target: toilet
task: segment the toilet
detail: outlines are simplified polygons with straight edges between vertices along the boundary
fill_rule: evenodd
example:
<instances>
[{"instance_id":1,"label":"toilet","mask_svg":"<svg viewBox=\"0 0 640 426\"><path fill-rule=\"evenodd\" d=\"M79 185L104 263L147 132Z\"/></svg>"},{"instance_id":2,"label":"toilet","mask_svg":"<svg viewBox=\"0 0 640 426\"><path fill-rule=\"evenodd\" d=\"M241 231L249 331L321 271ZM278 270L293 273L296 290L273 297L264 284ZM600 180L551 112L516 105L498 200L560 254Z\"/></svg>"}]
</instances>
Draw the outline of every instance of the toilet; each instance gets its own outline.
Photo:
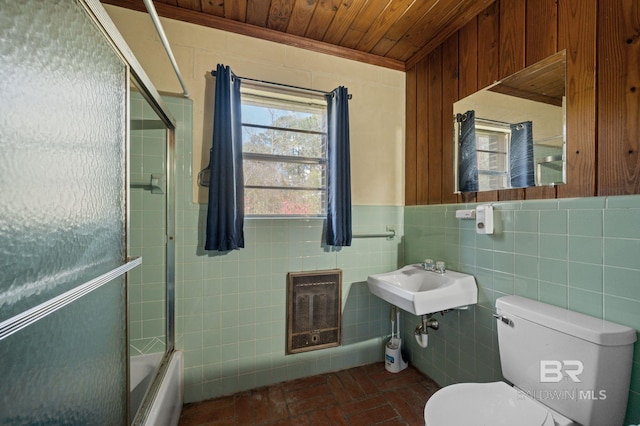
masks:
<instances>
[{"instance_id":1,"label":"toilet","mask_svg":"<svg viewBox=\"0 0 640 426\"><path fill-rule=\"evenodd\" d=\"M631 328L522 297L518 296L505 296L496 300L496 313L499 349L503 376L508 382L476 383L460 383L444 387L435 393L425 405L424 418L426 426L514 426L618 426L623 424L627 403L636 331Z\"/></svg>"}]
</instances>

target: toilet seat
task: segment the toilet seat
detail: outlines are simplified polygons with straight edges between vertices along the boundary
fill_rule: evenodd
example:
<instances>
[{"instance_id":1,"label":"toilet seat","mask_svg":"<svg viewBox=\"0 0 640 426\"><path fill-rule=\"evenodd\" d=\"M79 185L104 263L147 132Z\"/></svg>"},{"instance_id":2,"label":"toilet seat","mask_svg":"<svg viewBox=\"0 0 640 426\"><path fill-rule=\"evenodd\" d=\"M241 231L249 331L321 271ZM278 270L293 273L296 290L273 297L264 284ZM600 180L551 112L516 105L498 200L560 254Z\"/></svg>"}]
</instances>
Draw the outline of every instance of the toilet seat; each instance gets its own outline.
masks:
<instances>
[{"instance_id":1,"label":"toilet seat","mask_svg":"<svg viewBox=\"0 0 640 426\"><path fill-rule=\"evenodd\" d=\"M482 425L491 426L554 426L554 421L550 411L521 392L503 382L495 382L491 383L463 383L451 385L441 389L428 399L424 412L424 418L427 426L478 426Z\"/></svg>"}]
</instances>

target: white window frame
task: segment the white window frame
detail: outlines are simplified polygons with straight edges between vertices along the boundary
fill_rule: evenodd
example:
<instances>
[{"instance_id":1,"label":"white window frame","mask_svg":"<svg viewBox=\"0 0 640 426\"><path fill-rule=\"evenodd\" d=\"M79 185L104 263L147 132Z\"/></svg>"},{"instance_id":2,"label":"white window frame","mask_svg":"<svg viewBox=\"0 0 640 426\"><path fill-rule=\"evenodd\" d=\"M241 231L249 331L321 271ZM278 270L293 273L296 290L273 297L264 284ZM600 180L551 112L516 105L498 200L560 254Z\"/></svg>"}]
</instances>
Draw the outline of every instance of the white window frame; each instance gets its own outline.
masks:
<instances>
[{"instance_id":1,"label":"white window frame","mask_svg":"<svg viewBox=\"0 0 640 426\"><path fill-rule=\"evenodd\" d=\"M257 104L266 107L270 104L279 109L289 109L293 105L310 107L314 109L322 109L324 120L322 131L314 131L276 127L247 123L243 119L241 124L242 128L253 128L319 135L323 138L322 148L323 154L322 158L318 157L311 157L245 152L243 139L243 167L246 160L253 161L277 162L297 164L319 165L325 167L320 187L296 187L276 185L248 185L243 181L244 189L267 189L291 191L313 191L320 192L321 196L322 211L316 214L252 214L245 211L245 218L324 218L327 214L327 169L328 165L326 117L327 108L326 101L323 96L296 93L294 90L266 87L262 85L248 84L243 83L241 90L241 104L244 105L247 98L252 106Z\"/></svg>"},{"instance_id":2,"label":"white window frame","mask_svg":"<svg viewBox=\"0 0 640 426\"><path fill-rule=\"evenodd\" d=\"M479 190L487 190L480 185L480 175L490 176L499 178L503 181L503 185L499 188L492 189L507 189L511 188L510 161L510 153L511 133L510 128L504 126L500 126L482 123L483 119L476 119L476 147L480 146L478 139L483 135L494 135L505 138L505 151L476 149L476 155L482 153L497 156L504 156L504 168L499 168L497 165L490 169L481 169L479 155L477 159L479 180Z\"/></svg>"}]
</instances>

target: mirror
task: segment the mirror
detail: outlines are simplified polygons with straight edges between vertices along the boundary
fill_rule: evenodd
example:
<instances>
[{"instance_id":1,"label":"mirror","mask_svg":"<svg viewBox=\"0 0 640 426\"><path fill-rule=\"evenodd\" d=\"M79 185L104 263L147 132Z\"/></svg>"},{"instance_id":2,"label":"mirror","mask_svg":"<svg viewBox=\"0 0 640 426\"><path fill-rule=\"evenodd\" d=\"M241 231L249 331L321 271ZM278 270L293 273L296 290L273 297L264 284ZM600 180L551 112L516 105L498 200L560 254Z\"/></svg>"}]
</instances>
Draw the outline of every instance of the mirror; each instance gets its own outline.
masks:
<instances>
[{"instance_id":1,"label":"mirror","mask_svg":"<svg viewBox=\"0 0 640 426\"><path fill-rule=\"evenodd\" d=\"M564 50L454 103L455 183L455 192L473 192L537 186L554 186L566 182L566 133L565 118L566 108L565 85L566 54Z\"/></svg>"}]
</instances>

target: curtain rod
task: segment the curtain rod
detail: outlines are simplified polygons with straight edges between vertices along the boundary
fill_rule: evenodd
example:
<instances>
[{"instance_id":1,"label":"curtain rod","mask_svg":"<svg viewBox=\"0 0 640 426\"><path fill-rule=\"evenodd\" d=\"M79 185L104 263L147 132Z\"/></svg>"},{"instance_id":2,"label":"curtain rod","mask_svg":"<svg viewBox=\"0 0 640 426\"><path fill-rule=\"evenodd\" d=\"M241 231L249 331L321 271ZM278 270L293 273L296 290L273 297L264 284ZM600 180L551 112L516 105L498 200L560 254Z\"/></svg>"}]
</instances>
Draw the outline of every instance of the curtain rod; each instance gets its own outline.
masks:
<instances>
[{"instance_id":1,"label":"curtain rod","mask_svg":"<svg viewBox=\"0 0 640 426\"><path fill-rule=\"evenodd\" d=\"M234 77L241 80L245 80L259 83L263 84L279 86L293 89L311 92L318 93L325 95L333 94L331 92L327 92L320 90L313 89L281 83L272 82L263 80L255 79L247 77L243 77L233 74ZM216 71L212 69L211 74L214 77L216 77ZM348 94L348 99L352 99L352 94Z\"/></svg>"},{"instance_id":2,"label":"curtain rod","mask_svg":"<svg viewBox=\"0 0 640 426\"><path fill-rule=\"evenodd\" d=\"M162 44L169 58L171 64L182 88L184 97L189 99L189 94L184 81L182 77L176 61L161 23L156 10L153 4L152 0L143 0L147 10L155 27Z\"/></svg>"},{"instance_id":3,"label":"curtain rod","mask_svg":"<svg viewBox=\"0 0 640 426\"><path fill-rule=\"evenodd\" d=\"M483 121L489 123L497 124L506 126L510 126L512 123L484 118L480 117L475 117L476 122L477 121ZM466 115L467 113L462 114L458 113L457 115L456 113L455 119L457 122L461 122L466 121L467 117Z\"/></svg>"},{"instance_id":4,"label":"curtain rod","mask_svg":"<svg viewBox=\"0 0 640 426\"><path fill-rule=\"evenodd\" d=\"M475 117L475 120L478 121L483 121L487 123L503 125L504 126L510 126L516 123L512 123L496 120L479 117Z\"/></svg>"}]
</instances>

